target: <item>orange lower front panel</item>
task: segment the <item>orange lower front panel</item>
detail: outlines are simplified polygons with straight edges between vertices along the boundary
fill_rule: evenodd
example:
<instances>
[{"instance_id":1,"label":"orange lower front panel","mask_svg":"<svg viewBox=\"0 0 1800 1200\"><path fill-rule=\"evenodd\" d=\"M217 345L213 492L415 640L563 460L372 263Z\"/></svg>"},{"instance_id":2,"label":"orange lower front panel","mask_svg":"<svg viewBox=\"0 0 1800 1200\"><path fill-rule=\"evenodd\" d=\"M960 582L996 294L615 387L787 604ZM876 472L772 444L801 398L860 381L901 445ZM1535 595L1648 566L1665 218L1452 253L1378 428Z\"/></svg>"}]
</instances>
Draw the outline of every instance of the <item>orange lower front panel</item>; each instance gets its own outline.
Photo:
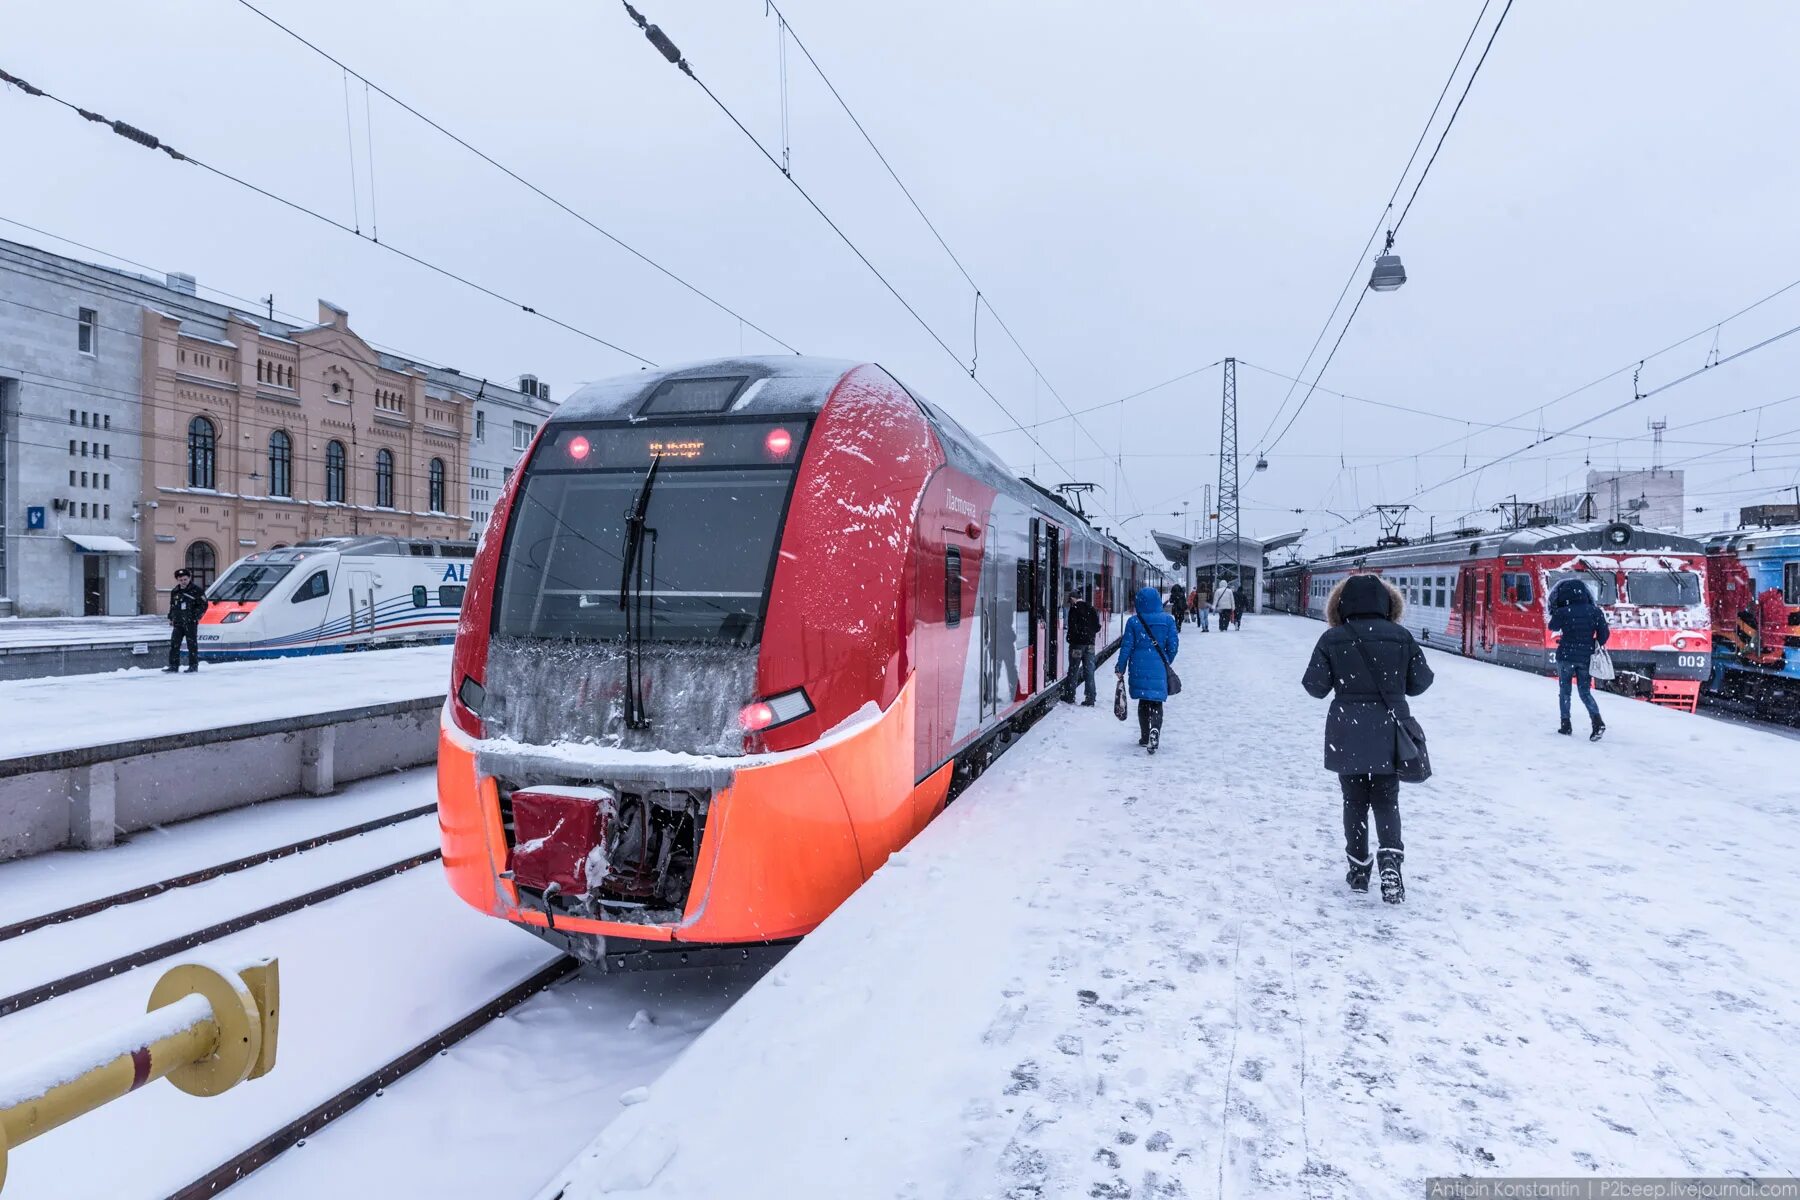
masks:
<instances>
[{"instance_id":1,"label":"orange lower front panel","mask_svg":"<svg viewBox=\"0 0 1800 1200\"><path fill-rule=\"evenodd\" d=\"M912 698L909 686L881 718L815 752L797 754L736 771L729 786L712 795L681 922L649 925L557 915L556 929L622 939L711 943L754 942L796 937L812 930L942 807L951 774L948 766L916 786L912 779ZM507 852L494 779L480 774L474 751L447 728L440 737L439 803L445 867L454 891L474 907L518 923L543 927L547 922L541 910L521 905L515 887L503 877Z\"/></svg>"}]
</instances>

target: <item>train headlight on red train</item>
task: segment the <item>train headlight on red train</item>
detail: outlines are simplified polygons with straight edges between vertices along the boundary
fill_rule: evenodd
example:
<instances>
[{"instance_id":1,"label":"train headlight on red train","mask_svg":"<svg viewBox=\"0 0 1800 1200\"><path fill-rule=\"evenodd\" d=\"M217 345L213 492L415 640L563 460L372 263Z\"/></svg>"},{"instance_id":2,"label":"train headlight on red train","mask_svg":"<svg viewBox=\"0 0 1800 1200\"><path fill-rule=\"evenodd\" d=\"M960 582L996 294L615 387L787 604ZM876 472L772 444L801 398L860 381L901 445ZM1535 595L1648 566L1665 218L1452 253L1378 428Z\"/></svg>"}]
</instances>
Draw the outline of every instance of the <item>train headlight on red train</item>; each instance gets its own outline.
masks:
<instances>
[{"instance_id":1,"label":"train headlight on red train","mask_svg":"<svg viewBox=\"0 0 1800 1200\"><path fill-rule=\"evenodd\" d=\"M778 427L769 431L765 438L765 448L771 458L780 461L787 458L794 445L794 438L790 431L784 428Z\"/></svg>"},{"instance_id":2,"label":"train headlight on red train","mask_svg":"<svg viewBox=\"0 0 1800 1200\"><path fill-rule=\"evenodd\" d=\"M246 611L240 610L226 614L222 619L221 623L227 624L240 622L250 614Z\"/></svg>"},{"instance_id":3,"label":"train headlight on red train","mask_svg":"<svg viewBox=\"0 0 1800 1200\"><path fill-rule=\"evenodd\" d=\"M759 733L810 714L814 710L803 688L791 691L746 705L740 712L739 719L744 728L753 733Z\"/></svg>"}]
</instances>

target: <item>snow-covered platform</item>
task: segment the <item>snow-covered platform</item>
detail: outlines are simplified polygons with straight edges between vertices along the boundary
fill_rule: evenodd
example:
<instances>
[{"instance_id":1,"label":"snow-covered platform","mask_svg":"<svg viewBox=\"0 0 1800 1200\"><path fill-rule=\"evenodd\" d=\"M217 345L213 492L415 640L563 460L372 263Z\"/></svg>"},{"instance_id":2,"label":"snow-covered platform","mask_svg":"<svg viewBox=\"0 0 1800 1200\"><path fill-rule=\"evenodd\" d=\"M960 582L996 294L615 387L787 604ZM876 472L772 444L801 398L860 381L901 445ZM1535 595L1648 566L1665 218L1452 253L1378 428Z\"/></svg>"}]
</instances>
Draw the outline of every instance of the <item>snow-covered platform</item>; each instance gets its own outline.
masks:
<instances>
[{"instance_id":1,"label":"snow-covered platform","mask_svg":"<svg viewBox=\"0 0 1800 1200\"><path fill-rule=\"evenodd\" d=\"M1416 1196L1429 1175L1800 1173L1800 964L1791 929L1800 894L1800 746L1781 735L1603 697L1611 732L1600 745L1557 736L1553 681L1432 653L1438 685L1415 706L1430 735L1437 778L1404 794L1409 900L1397 908L1344 886L1337 781L1319 769L1324 709L1298 683L1320 624L1265 615L1230 633L1186 631L1178 664L1188 689L1169 706L1163 753L1148 759L1107 709L1060 708L704 1035L643 1097L637 1095L543 1197L1059 1197Z\"/></svg>"},{"instance_id":2,"label":"snow-covered platform","mask_svg":"<svg viewBox=\"0 0 1800 1200\"><path fill-rule=\"evenodd\" d=\"M108 671L144 665L164 652L170 635L166 617L152 615L131 617L56 618L0 618L0 680L22 679Z\"/></svg>"}]
</instances>

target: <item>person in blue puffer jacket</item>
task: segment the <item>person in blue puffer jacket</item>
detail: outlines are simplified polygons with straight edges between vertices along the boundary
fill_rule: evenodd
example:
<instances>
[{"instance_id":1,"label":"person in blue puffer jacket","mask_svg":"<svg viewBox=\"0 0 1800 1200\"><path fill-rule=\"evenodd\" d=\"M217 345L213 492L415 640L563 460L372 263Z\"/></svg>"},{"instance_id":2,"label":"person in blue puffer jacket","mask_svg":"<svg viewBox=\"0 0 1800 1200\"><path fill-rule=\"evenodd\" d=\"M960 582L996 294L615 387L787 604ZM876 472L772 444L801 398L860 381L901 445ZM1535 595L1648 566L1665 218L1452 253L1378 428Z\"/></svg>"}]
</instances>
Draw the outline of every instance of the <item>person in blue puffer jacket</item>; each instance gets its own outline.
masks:
<instances>
[{"instance_id":1,"label":"person in blue puffer jacket","mask_svg":"<svg viewBox=\"0 0 1800 1200\"><path fill-rule=\"evenodd\" d=\"M1606 728L1591 691L1590 665L1595 652L1608 642L1610 631L1604 612L1595 604L1592 592L1581 580L1570 578L1558 583L1551 595L1549 604L1548 629L1561 635L1555 654L1559 684L1560 734L1571 735L1571 681L1577 684L1580 697L1592 720L1591 741L1600 741Z\"/></svg>"},{"instance_id":2,"label":"person in blue puffer jacket","mask_svg":"<svg viewBox=\"0 0 1800 1200\"><path fill-rule=\"evenodd\" d=\"M1136 615L1127 620L1117 659L1116 674L1126 676L1129 695L1138 701L1139 743L1154 755L1159 747L1164 703L1168 697L1168 664L1176 657L1179 645L1179 633L1174 619L1163 610L1161 595L1154 586L1144 586L1135 595Z\"/></svg>"}]
</instances>

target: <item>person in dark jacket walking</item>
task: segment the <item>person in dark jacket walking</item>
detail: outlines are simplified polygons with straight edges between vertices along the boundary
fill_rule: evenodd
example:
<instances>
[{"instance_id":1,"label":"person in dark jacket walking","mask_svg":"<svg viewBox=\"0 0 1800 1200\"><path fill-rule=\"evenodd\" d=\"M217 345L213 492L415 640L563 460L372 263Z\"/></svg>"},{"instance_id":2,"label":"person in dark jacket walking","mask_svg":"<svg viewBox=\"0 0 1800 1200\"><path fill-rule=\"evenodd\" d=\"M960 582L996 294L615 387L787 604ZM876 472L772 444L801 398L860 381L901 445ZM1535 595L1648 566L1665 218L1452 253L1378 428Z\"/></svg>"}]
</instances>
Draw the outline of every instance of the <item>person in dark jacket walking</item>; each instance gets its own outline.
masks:
<instances>
[{"instance_id":1,"label":"person in dark jacket walking","mask_svg":"<svg viewBox=\"0 0 1800 1200\"><path fill-rule=\"evenodd\" d=\"M205 591L193 583L189 569L181 568L175 572L175 586L171 591L169 613L171 632L166 673L179 671L180 647L185 640L188 652L188 672L195 672L198 668L197 637L198 625L206 607Z\"/></svg>"},{"instance_id":2,"label":"person in dark jacket walking","mask_svg":"<svg viewBox=\"0 0 1800 1200\"><path fill-rule=\"evenodd\" d=\"M1571 681L1578 686L1580 698L1591 719L1590 741L1600 741L1606 728L1591 690L1591 662L1596 651L1607 643L1611 632L1604 613L1594 602L1593 594L1582 581L1570 578L1558 583L1550 598L1547 628L1561 635L1555 654L1559 684L1560 734L1572 735L1571 710Z\"/></svg>"},{"instance_id":3,"label":"person in dark jacket walking","mask_svg":"<svg viewBox=\"0 0 1800 1200\"><path fill-rule=\"evenodd\" d=\"M1117 657L1116 675L1127 676L1128 694L1138 701L1139 743L1154 755L1159 747L1164 703L1168 697L1168 672L1179 646L1179 634L1173 618L1163 611L1160 593L1154 586L1143 586L1135 596L1136 615L1127 621Z\"/></svg>"},{"instance_id":4,"label":"person in dark jacket walking","mask_svg":"<svg viewBox=\"0 0 1800 1200\"><path fill-rule=\"evenodd\" d=\"M1372 866L1368 841L1368 817L1373 808L1380 843L1379 866L1382 899L1397 904L1405 899L1401 866L1404 854L1400 815L1396 716L1410 716L1406 698L1423 693L1433 683L1433 673L1412 634L1398 623L1405 604L1401 593L1376 575L1358 574L1341 581L1329 596L1325 610L1330 627L1318 640L1303 678L1304 689L1317 699L1333 695L1325 730L1324 767L1340 775L1349 887L1367 892Z\"/></svg>"},{"instance_id":5,"label":"person in dark jacket walking","mask_svg":"<svg viewBox=\"0 0 1800 1200\"><path fill-rule=\"evenodd\" d=\"M1074 703L1075 687L1078 680L1085 683L1085 698L1082 706L1094 706L1096 702L1096 670L1095 647L1101 624L1097 610L1086 595L1079 595L1071 604L1067 613L1066 630L1070 670L1064 681L1062 701Z\"/></svg>"},{"instance_id":6,"label":"person in dark jacket walking","mask_svg":"<svg viewBox=\"0 0 1800 1200\"><path fill-rule=\"evenodd\" d=\"M1171 614L1178 629L1185 623L1188 611L1188 597L1181 583L1176 583L1171 588L1169 597Z\"/></svg>"}]
</instances>

